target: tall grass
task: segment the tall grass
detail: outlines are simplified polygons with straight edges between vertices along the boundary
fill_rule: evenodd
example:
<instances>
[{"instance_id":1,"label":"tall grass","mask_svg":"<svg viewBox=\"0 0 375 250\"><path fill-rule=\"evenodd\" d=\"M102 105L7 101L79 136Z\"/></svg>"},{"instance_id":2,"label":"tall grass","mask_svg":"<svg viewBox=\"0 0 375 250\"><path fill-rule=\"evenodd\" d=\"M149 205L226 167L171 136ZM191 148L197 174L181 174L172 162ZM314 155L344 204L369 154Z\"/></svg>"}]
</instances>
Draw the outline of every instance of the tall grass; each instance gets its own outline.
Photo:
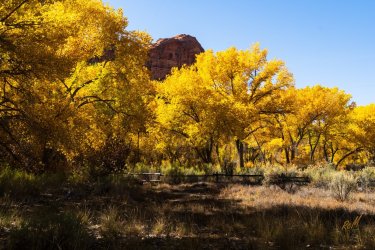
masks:
<instances>
[{"instance_id":1,"label":"tall grass","mask_svg":"<svg viewBox=\"0 0 375 250\"><path fill-rule=\"evenodd\" d=\"M372 205L375 195L366 196L352 191L353 197L343 195L344 199L335 199L332 183L336 181L344 187L349 181L353 186L358 178L372 179L372 169L365 169L359 172L337 171L328 166L319 166L302 169L295 167L282 168L269 165L254 169L255 173L263 172L269 176L283 174L294 176L310 174L314 183L293 193L289 193L274 186L261 186L198 184L142 186L134 178L121 174L116 174L87 179L54 175L33 175L21 171L5 168L0 173L1 194L0 199L0 245L4 245L7 249L23 249L27 245L29 249L91 249L92 247L115 248L159 247L159 241L167 242L164 246L173 241L172 246L177 248L188 242L181 239L189 239L192 249L208 243L212 248L218 248L227 239L239 239L232 245L224 245L228 248L263 248L300 249L309 246L313 248L332 246L366 247L372 250L375 244L373 235L375 210ZM359 212L365 214L357 230L343 231L342 226L346 220L352 221ZM178 168L178 165L170 165L170 169ZM181 174L190 173L185 168ZM69 188L69 196L65 192L65 188ZM350 177L341 180L340 176ZM324 182L318 183L320 177ZM39 198L28 199L35 196Z\"/></svg>"},{"instance_id":2,"label":"tall grass","mask_svg":"<svg viewBox=\"0 0 375 250\"><path fill-rule=\"evenodd\" d=\"M32 249L90 249L93 239L82 224L78 217L76 215L68 213L56 214L48 212L37 216L24 221L21 226L11 231L6 246L7 249Z\"/></svg>"},{"instance_id":3,"label":"tall grass","mask_svg":"<svg viewBox=\"0 0 375 250\"><path fill-rule=\"evenodd\" d=\"M39 194L42 192L46 191L47 188L56 188L61 187L61 185L66 179L65 173L49 173L37 175L20 170L14 169L9 168L11 167L3 167L0 171L0 196L7 195L14 197L18 197L31 196Z\"/></svg>"}]
</instances>

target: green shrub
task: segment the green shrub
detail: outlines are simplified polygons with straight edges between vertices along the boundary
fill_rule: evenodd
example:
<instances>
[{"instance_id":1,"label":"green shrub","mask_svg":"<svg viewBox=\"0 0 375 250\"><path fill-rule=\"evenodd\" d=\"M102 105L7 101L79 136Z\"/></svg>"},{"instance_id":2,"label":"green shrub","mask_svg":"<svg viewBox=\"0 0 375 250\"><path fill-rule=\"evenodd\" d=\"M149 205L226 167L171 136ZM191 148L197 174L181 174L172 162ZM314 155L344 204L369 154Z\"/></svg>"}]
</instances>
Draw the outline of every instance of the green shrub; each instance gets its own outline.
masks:
<instances>
[{"instance_id":1,"label":"green shrub","mask_svg":"<svg viewBox=\"0 0 375 250\"><path fill-rule=\"evenodd\" d=\"M0 191L1 195L6 194L12 196L19 196L28 194L33 195L39 193L41 187L37 183L37 179L35 175L26 173L25 171L14 170L8 167L6 167L1 171L0 176Z\"/></svg>"},{"instance_id":2,"label":"green shrub","mask_svg":"<svg viewBox=\"0 0 375 250\"><path fill-rule=\"evenodd\" d=\"M183 180L184 171L180 165L175 163L169 163L169 162L167 163L162 165L161 167L161 171L165 177L166 181L171 183L176 184L181 183Z\"/></svg>"},{"instance_id":3,"label":"green shrub","mask_svg":"<svg viewBox=\"0 0 375 250\"><path fill-rule=\"evenodd\" d=\"M87 165L81 165L83 166L78 166L71 171L68 177L68 179L69 183L75 185L79 184L88 183L90 182L93 176L91 176L92 173L90 169Z\"/></svg>"},{"instance_id":4,"label":"green shrub","mask_svg":"<svg viewBox=\"0 0 375 250\"><path fill-rule=\"evenodd\" d=\"M184 181L186 175L202 175L207 174L203 168L203 166L201 167L196 166L192 167L184 166L177 163L164 162L161 167L161 173L165 176L164 180L168 182L174 184L178 184ZM205 166L206 169L211 168L209 167L213 165L209 165Z\"/></svg>"},{"instance_id":5,"label":"green shrub","mask_svg":"<svg viewBox=\"0 0 375 250\"><path fill-rule=\"evenodd\" d=\"M0 172L0 194L1 196L6 194L12 197L34 196L47 189L48 188L55 188L60 186L62 182L64 182L66 178L64 173L56 173L52 174L50 173L46 173L39 175L28 173L22 170L13 169L9 167L4 167Z\"/></svg>"},{"instance_id":6,"label":"green shrub","mask_svg":"<svg viewBox=\"0 0 375 250\"><path fill-rule=\"evenodd\" d=\"M314 186L318 187L329 188L329 185L332 178L332 175L336 173L337 172L336 168L333 164L329 163L327 164L323 164L311 165L307 167L304 171L305 175L309 176L311 181Z\"/></svg>"},{"instance_id":7,"label":"green shrub","mask_svg":"<svg viewBox=\"0 0 375 250\"><path fill-rule=\"evenodd\" d=\"M344 201L348 199L351 192L355 190L357 186L357 182L355 177L354 177L352 173L343 171L339 171L331 175L330 185L330 189L334 197L339 200Z\"/></svg>"},{"instance_id":8,"label":"green shrub","mask_svg":"<svg viewBox=\"0 0 375 250\"><path fill-rule=\"evenodd\" d=\"M131 171L133 173L151 173L160 172L160 169L157 168L150 165L149 165L139 162L138 164L137 162Z\"/></svg>"},{"instance_id":9,"label":"green shrub","mask_svg":"<svg viewBox=\"0 0 375 250\"><path fill-rule=\"evenodd\" d=\"M237 171L236 170L236 174L242 174L259 175L263 175L268 167L272 168L272 166L268 165L256 165L253 167L246 167Z\"/></svg>"},{"instance_id":10,"label":"green shrub","mask_svg":"<svg viewBox=\"0 0 375 250\"><path fill-rule=\"evenodd\" d=\"M265 168L264 170L264 174L265 180L264 179L265 184L272 184L275 180L281 176L290 177L301 176L305 174L294 165L290 165L288 166L270 166Z\"/></svg>"},{"instance_id":11,"label":"green shrub","mask_svg":"<svg viewBox=\"0 0 375 250\"><path fill-rule=\"evenodd\" d=\"M203 174L213 174L221 172L221 168L219 164L214 165L210 163L205 163L207 164L202 164L202 166L200 168L196 167L194 168L194 172L197 172ZM198 168L198 172L197 170Z\"/></svg>"},{"instance_id":12,"label":"green shrub","mask_svg":"<svg viewBox=\"0 0 375 250\"><path fill-rule=\"evenodd\" d=\"M362 190L368 191L371 186L374 184L371 182L375 180L375 167L368 166L358 172L357 177L358 175L358 183L359 183Z\"/></svg>"},{"instance_id":13,"label":"green shrub","mask_svg":"<svg viewBox=\"0 0 375 250\"><path fill-rule=\"evenodd\" d=\"M294 165L290 165L288 166L274 166L266 168L264 174L264 179L263 183L267 185L271 185L273 184L290 193L294 193L297 190L298 186L296 183L292 182L284 182L282 178L295 177L299 176L302 177L306 175L299 169Z\"/></svg>"},{"instance_id":14,"label":"green shrub","mask_svg":"<svg viewBox=\"0 0 375 250\"><path fill-rule=\"evenodd\" d=\"M93 193L96 194L102 195L103 194L122 195L127 194L127 192L131 189L135 189L139 187L140 181L140 180L136 178L137 177L131 175L117 174L106 175L108 176L98 177L94 182L95 184L93 189Z\"/></svg>"}]
</instances>

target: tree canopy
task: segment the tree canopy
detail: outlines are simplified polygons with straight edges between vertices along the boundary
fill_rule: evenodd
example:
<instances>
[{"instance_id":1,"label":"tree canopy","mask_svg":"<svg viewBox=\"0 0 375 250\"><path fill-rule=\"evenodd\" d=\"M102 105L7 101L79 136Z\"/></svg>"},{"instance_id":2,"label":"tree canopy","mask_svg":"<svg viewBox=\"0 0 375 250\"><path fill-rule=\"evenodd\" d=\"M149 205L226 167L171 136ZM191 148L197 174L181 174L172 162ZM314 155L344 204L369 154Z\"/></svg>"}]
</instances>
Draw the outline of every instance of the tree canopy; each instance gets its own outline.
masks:
<instances>
[{"instance_id":1,"label":"tree canopy","mask_svg":"<svg viewBox=\"0 0 375 250\"><path fill-rule=\"evenodd\" d=\"M0 6L0 158L3 163L36 172L61 169L65 170L87 167L100 173L122 170L141 162L148 164L160 164L162 160L175 161L182 165L219 165L224 172L230 162L237 162L241 169L258 163L291 164L306 165L324 161L341 167L348 163L367 163L375 161L375 104L357 107L351 100L351 96L338 88L329 88L318 85L304 88L295 88L292 74L281 60L267 58L268 52L257 44L246 50L239 50L233 47L223 51L216 52L209 50L198 55L195 64L174 69L164 81L151 81L146 64L151 38L147 33L127 30L128 22L121 10L115 10L98 0L4 0Z\"/></svg>"}]
</instances>

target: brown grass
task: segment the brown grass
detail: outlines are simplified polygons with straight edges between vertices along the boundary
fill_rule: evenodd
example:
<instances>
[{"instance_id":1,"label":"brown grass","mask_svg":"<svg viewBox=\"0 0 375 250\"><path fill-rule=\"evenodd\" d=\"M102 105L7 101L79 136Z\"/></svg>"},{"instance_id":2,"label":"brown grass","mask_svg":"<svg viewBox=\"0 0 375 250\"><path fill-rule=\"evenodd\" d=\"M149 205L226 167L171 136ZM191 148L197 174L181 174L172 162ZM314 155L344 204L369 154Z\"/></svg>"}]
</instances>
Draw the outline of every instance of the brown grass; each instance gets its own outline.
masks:
<instances>
[{"instance_id":1,"label":"brown grass","mask_svg":"<svg viewBox=\"0 0 375 250\"><path fill-rule=\"evenodd\" d=\"M352 194L351 198L345 201L341 201L334 198L331 192L322 188L309 187L309 186L300 187L296 193L289 193L275 186L265 187L267 186L254 186L230 185L222 190L219 197L224 198L238 200L244 206L259 209L257 210L268 209L279 206L305 206L311 208L330 210L343 209L349 212L353 212L361 214L375 215L375 193L365 192L356 192Z\"/></svg>"},{"instance_id":2,"label":"brown grass","mask_svg":"<svg viewBox=\"0 0 375 250\"><path fill-rule=\"evenodd\" d=\"M371 233L375 228L374 204L375 196L371 193L355 193L350 200L343 202L335 200L329 191L311 187L302 187L292 194L275 187L232 185L228 186L204 183L173 185L162 184L157 186L142 186L135 183L117 179L114 183L108 181L75 186L61 187L23 198L7 196L0 197L0 245L7 249L22 249L25 241L31 249L45 248L114 249L272 249L290 249L335 247L343 249L358 248L374 248L375 240ZM365 215L361 221L357 231L343 231L342 226L346 220L353 221L356 216L363 213ZM49 241L52 236L54 241Z\"/></svg>"}]
</instances>

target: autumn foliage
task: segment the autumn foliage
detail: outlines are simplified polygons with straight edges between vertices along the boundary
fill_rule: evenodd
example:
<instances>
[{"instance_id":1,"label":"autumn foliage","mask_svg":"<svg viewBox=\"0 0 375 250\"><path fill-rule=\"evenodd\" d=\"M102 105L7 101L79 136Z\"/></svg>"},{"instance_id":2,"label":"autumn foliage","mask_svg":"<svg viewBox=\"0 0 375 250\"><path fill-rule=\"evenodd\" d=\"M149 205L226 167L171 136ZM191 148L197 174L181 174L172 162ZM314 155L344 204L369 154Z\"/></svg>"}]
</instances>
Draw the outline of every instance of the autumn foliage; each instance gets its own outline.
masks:
<instances>
[{"instance_id":1,"label":"autumn foliage","mask_svg":"<svg viewBox=\"0 0 375 250\"><path fill-rule=\"evenodd\" d=\"M63 170L88 169L96 173L105 173L129 169L138 163L158 166L164 161L177 162L181 165L208 166L218 166L223 170L235 161L241 169L262 163L307 165L325 161L342 168L349 164L369 164L375 161L375 104L357 107L351 100L351 96L340 89L318 86L295 88L292 74L281 60L267 59L267 51L256 44L246 51L233 48L218 52L208 51L198 55L195 65L175 69L163 82L152 81L145 64L151 39L146 33L125 30L128 23L121 10L115 10L96 0L62 0L58 1L18 0L4 0L0 6L0 158L3 164L36 172Z\"/></svg>"}]
</instances>

